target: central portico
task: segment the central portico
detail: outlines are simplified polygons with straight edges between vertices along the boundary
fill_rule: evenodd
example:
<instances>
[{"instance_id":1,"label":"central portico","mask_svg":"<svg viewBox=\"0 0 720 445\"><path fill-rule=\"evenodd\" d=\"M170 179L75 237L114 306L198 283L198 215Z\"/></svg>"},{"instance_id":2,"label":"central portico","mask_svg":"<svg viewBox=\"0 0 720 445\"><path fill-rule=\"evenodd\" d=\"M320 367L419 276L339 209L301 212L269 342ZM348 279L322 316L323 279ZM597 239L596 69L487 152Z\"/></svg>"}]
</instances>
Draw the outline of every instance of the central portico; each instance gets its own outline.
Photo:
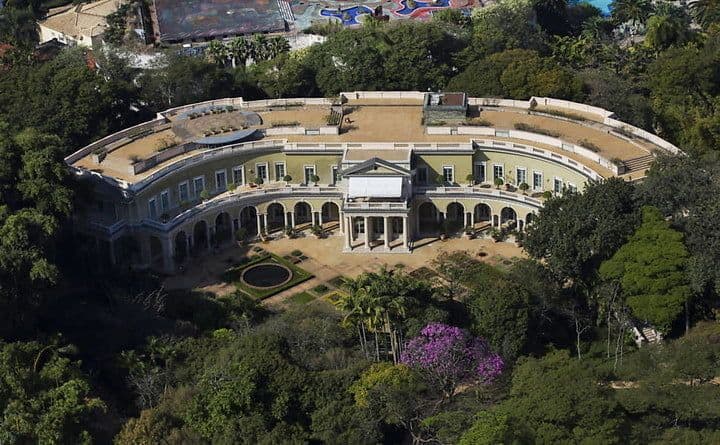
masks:
<instances>
[{"instance_id":1,"label":"central portico","mask_svg":"<svg viewBox=\"0 0 720 445\"><path fill-rule=\"evenodd\" d=\"M359 162L353 160L353 150L348 150L343 160L343 176L347 183L347 192L343 204L346 231L344 247L344 252L408 253L409 249L409 222L410 204L412 197L412 172L409 168L410 162L410 150L376 150L372 158Z\"/></svg>"}]
</instances>

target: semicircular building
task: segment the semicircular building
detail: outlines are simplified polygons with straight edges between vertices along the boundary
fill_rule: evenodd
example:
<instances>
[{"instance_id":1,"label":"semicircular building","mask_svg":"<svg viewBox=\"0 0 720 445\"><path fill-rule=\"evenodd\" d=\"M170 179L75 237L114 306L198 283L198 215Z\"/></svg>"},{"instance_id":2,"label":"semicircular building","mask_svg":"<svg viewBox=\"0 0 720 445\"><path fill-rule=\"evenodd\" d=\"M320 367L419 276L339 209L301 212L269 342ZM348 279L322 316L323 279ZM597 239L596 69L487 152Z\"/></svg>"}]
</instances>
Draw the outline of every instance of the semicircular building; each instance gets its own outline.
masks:
<instances>
[{"instance_id":1,"label":"semicircular building","mask_svg":"<svg viewBox=\"0 0 720 445\"><path fill-rule=\"evenodd\" d=\"M478 231L501 226L524 230L549 195L582 189L590 181L616 176L632 181L641 179L657 152L679 153L678 148L650 133L614 119L612 112L586 105L542 97L522 101L466 97L464 93L380 92L347 92L335 99L309 98L245 101L241 98L223 99L184 106L158 113L156 119L119 132L91 144L65 158L75 175L91 184L93 200L78 210L74 217L78 233L95 243L102 257L113 264L122 263L171 273L190 256L201 255L213 246L232 241L240 228L249 237L284 232L288 226L300 230L317 225L343 239L343 252L410 253L416 240L452 230Z\"/></svg>"}]
</instances>

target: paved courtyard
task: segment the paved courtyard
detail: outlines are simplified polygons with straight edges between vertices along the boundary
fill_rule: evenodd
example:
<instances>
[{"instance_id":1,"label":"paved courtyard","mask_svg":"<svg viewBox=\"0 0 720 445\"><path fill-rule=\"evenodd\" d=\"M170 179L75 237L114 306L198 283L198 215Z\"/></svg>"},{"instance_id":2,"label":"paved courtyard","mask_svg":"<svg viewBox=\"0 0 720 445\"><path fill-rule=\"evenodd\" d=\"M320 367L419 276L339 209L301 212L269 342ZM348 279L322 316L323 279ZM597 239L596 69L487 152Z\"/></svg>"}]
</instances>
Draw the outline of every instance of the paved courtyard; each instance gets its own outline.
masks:
<instances>
[{"instance_id":1,"label":"paved courtyard","mask_svg":"<svg viewBox=\"0 0 720 445\"><path fill-rule=\"evenodd\" d=\"M251 244L243 247L234 246L226 248L199 258L190 263L183 273L166 279L165 285L167 289L192 289L214 293L219 296L230 294L236 290L234 285L225 282L219 277L227 268L249 252L256 244L268 251L281 256L287 255L294 250L301 250L308 258L297 265L313 274L314 278L264 300L262 304L278 308L283 307L290 296L313 288L337 276L355 277L364 272L377 270L384 265L392 267L401 263L408 272L424 266L432 268L432 262L440 253L466 250L481 260L493 264L497 264L509 259L526 257L525 252L513 243L507 242L497 243L490 239L481 239L469 240L462 238L454 238L443 241L435 239L428 239L414 242L415 248L411 254L370 254L342 253L342 236L336 236L320 239L309 235L294 239L283 238L262 243ZM479 252L484 252L488 255L480 257Z\"/></svg>"}]
</instances>

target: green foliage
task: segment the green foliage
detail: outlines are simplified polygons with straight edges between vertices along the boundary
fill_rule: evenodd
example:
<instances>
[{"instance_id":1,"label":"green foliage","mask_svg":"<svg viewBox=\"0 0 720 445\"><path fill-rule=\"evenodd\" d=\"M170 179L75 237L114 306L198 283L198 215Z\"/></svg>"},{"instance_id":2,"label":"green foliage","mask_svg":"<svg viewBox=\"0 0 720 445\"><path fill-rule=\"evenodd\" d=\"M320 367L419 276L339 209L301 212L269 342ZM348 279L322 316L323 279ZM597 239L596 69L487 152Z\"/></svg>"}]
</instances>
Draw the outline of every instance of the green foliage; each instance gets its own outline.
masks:
<instances>
[{"instance_id":1,"label":"green foliage","mask_svg":"<svg viewBox=\"0 0 720 445\"><path fill-rule=\"evenodd\" d=\"M691 294L685 271L689 254L683 243L683 235L671 228L655 207L643 207L642 223L633 236L608 260L601 265L600 272L603 279L620 281L627 304L637 318L647 321L663 331L667 331L682 312Z\"/></svg>"},{"instance_id":2,"label":"green foliage","mask_svg":"<svg viewBox=\"0 0 720 445\"><path fill-rule=\"evenodd\" d=\"M101 400L92 396L89 383L79 368L79 363L67 357L72 351L72 347L62 347L56 344L43 345L35 342L0 343L0 374L3 378L0 382L0 405L2 412L0 423L0 440L4 443L91 443L90 424L105 407Z\"/></svg>"}]
</instances>

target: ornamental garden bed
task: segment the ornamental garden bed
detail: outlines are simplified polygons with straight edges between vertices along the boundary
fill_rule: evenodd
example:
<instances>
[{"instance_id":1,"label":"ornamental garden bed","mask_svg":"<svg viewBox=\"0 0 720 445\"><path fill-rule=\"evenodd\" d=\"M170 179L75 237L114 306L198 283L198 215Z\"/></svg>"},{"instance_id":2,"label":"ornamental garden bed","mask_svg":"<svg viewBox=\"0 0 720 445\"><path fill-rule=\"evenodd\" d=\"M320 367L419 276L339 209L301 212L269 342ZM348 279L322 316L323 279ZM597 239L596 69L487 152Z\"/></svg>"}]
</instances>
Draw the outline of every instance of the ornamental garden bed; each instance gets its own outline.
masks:
<instances>
[{"instance_id":1,"label":"ornamental garden bed","mask_svg":"<svg viewBox=\"0 0 720 445\"><path fill-rule=\"evenodd\" d=\"M255 299L261 300L293 287L313 277L311 273L276 255L267 253L256 256L249 261L241 265L230 268L223 273L222 278L226 282L234 284L237 289ZM277 266L270 268L278 271L282 275L285 270L290 272L290 277L284 280L282 276L278 277L279 281L277 285L257 286L249 284L244 277L246 273L262 265Z\"/></svg>"}]
</instances>

